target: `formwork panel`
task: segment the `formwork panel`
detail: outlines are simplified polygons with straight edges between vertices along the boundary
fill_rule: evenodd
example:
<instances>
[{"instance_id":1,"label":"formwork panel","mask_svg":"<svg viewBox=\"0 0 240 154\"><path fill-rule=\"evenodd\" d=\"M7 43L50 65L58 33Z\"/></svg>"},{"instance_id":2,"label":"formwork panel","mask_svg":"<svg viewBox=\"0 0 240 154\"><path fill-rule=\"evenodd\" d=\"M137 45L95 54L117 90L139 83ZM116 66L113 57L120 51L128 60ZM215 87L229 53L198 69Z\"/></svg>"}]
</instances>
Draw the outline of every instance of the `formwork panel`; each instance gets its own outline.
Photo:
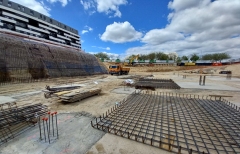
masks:
<instances>
[{"instance_id":1,"label":"formwork panel","mask_svg":"<svg viewBox=\"0 0 240 154\"><path fill-rule=\"evenodd\" d=\"M120 102L120 104L113 107L100 117L91 122L93 127L103 131L117 135L126 138L147 144L159 148L177 153L240 153L240 109L225 100L217 100L205 97L201 97L194 95L183 95L175 94L142 91L138 92L135 92L125 99Z\"/></svg>"}]
</instances>

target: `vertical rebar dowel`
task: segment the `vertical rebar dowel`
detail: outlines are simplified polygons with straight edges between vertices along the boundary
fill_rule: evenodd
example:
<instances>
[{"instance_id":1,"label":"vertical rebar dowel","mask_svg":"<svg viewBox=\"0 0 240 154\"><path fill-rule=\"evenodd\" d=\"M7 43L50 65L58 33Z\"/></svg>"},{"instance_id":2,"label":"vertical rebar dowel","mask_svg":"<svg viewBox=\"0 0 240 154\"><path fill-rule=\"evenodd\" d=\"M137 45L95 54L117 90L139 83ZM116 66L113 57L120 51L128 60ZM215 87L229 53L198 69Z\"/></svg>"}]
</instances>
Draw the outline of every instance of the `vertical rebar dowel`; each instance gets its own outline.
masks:
<instances>
[{"instance_id":1,"label":"vertical rebar dowel","mask_svg":"<svg viewBox=\"0 0 240 154\"><path fill-rule=\"evenodd\" d=\"M46 113L49 115L49 119L48 117L49 121L49 131L48 129L50 135L50 120L51 122L50 117L51 112Z\"/></svg>"},{"instance_id":2,"label":"vertical rebar dowel","mask_svg":"<svg viewBox=\"0 0 240 154\"><path fill-rule=\"evenodd\" d=\"M59 138L58 130L57 117L57 112L54 112L56 120L56 126L57 134L57 138Z\"/></svg>"},{"instance_id":3,"label":"vertical rebar dowel","mask_svg":"<svg viewBox=\"0 0 240 154\"><path fill-rule=\"evenodd\" d=\"M201 85L202 81L202 76L200 75L199 81L199 85Z\"/></svg>"},{"instance_id":4,"label":"vertical rebar dowel","mask_svg":"<svg viewBox=\"0 0 240 154\"><path fill-rule=\"evenodd\" d=\"M48 128L48 122L47 124L48 118L45 118L47 129L48 135L49 145L50 143L50 139L49 135L50 131Z\"/></svg>"},{"instance_id":5,"label":"vertical rebar dowel","mask_svg":"<svg viewBox=\"0 0 240 154\"><path fill-rule=\"evenodd\" d=\"M42 140L41 131L41 126L40 122L41 122L40 120L40 116L38 116L39 129L40 133L40 140Z\"/></svg>"},{"instance_id":6,"label":"vertical rebar dowel","mask_svg":"<svg viewBox=\"0 0 240 154\"><path fill-rule=\"evenodd\" d=\"M203 84L205 87L206 76L204 76L203 79Z\"/></svg>"},{"instance_id":7,"label":"vertical rebar dowel","mask_svg":"<svg viewBox=\"0 0 240 154\"><path fill-rule=\"evenodd\" d=\"M178 149L178 154L181 154L181 145Z\"/></svg>"},{"instance_id":8,"label":"vertical rebar dowel","mask_svg":"<svg viewBox=\"0 0 240 154\"><path fill-rule=\"evenodd\" d=\"M53 117L54 113L51 114L52 118L52 125L53 135L54 137L54 126ZM50 119L49 118L49 120L50 120Z\"/></svg>"},{"instance_id":9,"label":"vertical rebar dowel","mask_svg":"<svg viewBox=\"0 0 240 154\"><path fill-rule=\"evenodd\" d=\"M46 135L45 130L45 126L44 122L45 118L42 118L44 131L44 138L46 143Z\"/></svg>"},{"instance_id":10,"label":"vertical rebar dowel","mask_svg":"<svg viewBox=\"0 0 240 154\"><path fill-rule=\"evenodd\" d=\"M192 149L190 149L189 154L192 154Z\"/></svg>"}]
</instances>

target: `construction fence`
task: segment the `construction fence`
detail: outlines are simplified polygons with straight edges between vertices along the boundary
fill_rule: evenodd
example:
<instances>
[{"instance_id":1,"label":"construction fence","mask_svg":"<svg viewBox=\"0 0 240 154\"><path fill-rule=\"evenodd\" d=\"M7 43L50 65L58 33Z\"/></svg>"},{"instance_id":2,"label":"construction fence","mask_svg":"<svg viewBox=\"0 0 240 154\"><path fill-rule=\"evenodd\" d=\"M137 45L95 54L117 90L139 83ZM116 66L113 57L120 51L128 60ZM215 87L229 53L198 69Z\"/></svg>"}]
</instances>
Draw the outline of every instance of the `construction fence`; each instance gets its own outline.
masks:
<instances>
[{"instance_id":1,"label":"construction fence","mask_svg":"<svg viewBox=\"0 0 240 154\"><path fill-rule=\"evenodd\" d=\"M0 34L0 85L12 83L29 82L41 79L64 77L85 76L99 74L103 74L107 73L107 70L101 62L94 56L90 54L75 50L48 45L40 43L36 43L32 41L28 41L23 39L4 34Z\"/></svg>"}]
</instances>

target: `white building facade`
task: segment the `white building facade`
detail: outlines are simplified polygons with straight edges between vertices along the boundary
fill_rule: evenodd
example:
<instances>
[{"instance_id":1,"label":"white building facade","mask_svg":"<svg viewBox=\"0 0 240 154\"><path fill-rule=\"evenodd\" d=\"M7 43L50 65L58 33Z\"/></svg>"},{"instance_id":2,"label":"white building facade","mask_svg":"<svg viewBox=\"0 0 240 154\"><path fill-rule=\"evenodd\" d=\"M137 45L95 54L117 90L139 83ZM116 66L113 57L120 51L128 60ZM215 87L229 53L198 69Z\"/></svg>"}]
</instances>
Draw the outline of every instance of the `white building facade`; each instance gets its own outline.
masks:
<instances>
[{"instance_id":1,"label":"white building facade","mask_svg":"<svg viewBox=\"0 0 240 154\"><path fill-rule=\"evenodd\" d=\"M0 0L0 33L4 33L17 36L22 37L26 40L29 40L53 45L58 46L75 49L77 50L81 50L81 44L80 37L77 30L70 27L64 24L46 16L38 12L34 11L29 8L8 0Z\"/></svg>"}]
</instances>

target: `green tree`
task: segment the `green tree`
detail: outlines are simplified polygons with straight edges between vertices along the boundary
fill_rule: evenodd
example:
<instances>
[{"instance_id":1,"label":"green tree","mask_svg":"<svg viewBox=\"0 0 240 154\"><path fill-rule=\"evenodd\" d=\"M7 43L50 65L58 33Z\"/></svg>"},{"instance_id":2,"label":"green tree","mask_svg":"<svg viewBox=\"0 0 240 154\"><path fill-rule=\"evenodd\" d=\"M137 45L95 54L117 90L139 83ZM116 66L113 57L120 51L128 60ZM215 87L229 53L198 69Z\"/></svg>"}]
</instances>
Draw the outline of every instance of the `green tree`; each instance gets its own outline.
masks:
<instances>
[{"instance_id":1,"label":"green tree","mask_svg":"<svg viewBox=\"0 0 240 154\"><path fill-rule=\"evenodd\" d=\"M221 60L226 59L227 59L231 58L229 54L225 53L216 53L212 54L207 54L203 55L202 59L205 60L209 60L220 61L221 63Z\"/></svg>"},{"instance_id":2,"label":"green tree","mask_svg":"<svg viewBox=\"0 0 240 154\"><path fill-rule=\"evenodd\" d=\"M168 55L166 55L166 54L161 52L157 52L156 55L156 59L159 60L165 60L169 59Z\"/></svg>"},{"instance_id":3,"label":"green tree","mask_svg":"<svg viewBox=\"0 0 240 154\"><path fill-rule=\"evenodd\" d=\"M156 57L156 53L152 53L148 54L149 61L150 60L154 60Z\"/></svg>"},{"instance_id":4,"label":"green tree","mask_svg":"<svg viewBox=\"0 0 240 154\"><path fill-rule=\"evenodd\" d=\"M110 59L108 55L105 53L101 52L93 55L95 55L95 56L101 59L104 59L109 60Z\"/></svg>"},{"instance_id":5,"label":"green tree","mask_svg":"<svg viewBox=\"0 0 240 154\"><path fill-rule=\"evenodd\" d=\"M181 60L188 60L188 57L187 56L183 56L182 55Z\"/></svg>"},{"instance_id":6,"label":"green tree","mask_svg":"<svg viewBox=\"0 0 240 154\"><path fill-rule=\"evenodd\" d=\"M146 55L140 55L139 58L139 60L148 60L148 56Z\"/></svg>"},{"instance_id":7,"label":"green tree","mask_svg":"<svg viewBox=\"0 0 240 154\"><path fill-rule=\"evenodd\" d=\"M198 59L199 61L199 56L196 54L192 54L191 58L190 59L191 61L196 62Z\"/></svg>"},{"instance_id":8,"label":"green tree","mask_svg":"<svg viewBox=\"0 0 240 154\"><path fill-rule=\"evenodd\" d=\"M179 57L177 57L176 61L177 63L181 63L181 58Z\"/></svg>"}]
</instances>

